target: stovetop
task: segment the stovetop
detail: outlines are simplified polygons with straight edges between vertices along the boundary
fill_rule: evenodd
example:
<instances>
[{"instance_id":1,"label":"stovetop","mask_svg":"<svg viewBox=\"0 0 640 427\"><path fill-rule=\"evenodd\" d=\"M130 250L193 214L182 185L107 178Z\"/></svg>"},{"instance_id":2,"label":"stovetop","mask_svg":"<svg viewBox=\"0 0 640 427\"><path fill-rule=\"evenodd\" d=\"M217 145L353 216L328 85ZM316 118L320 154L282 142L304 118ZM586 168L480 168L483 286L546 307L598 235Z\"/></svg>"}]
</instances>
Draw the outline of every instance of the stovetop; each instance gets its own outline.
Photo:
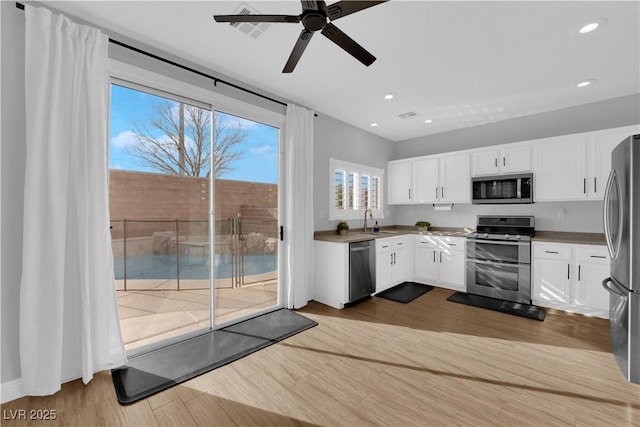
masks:
<instances>
[{"instance_id":1,"label":"stovetop","mask_svg":"<svg viewBox=\"0 0 640 427\"><path fill-rule=\"evenodd\" d=\"M530 241L535 234L535 230L534 226L535 220L533 216L511 216L479 215L477 219L476 233L471 233L468 237L477 239L498 240L525 241Z\"/></svg>"}]
</instances>

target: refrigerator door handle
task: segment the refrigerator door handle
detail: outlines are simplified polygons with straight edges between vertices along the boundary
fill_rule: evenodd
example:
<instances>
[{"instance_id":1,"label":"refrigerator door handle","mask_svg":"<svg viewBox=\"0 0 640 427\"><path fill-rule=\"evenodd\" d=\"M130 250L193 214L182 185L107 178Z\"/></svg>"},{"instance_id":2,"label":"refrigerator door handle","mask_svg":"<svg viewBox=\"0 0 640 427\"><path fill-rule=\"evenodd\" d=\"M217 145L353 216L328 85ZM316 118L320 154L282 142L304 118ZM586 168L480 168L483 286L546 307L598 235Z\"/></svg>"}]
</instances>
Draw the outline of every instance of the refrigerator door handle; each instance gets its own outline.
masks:
<instances>
[{"instance_id":1,"label":"refrigerator door handle","mask_svg":"<svg viewBox=\"0 0 640 427\"><path fill-rule=\"evenodd\" d=\"M611 190L613 183L614 170L611 170L605 188L603 204L603 212L604 232L606 244L609 254L611 258L615 258L613 251L613 243L611 240L609 225L609 217L608 213L609 209L609 201ZM603 284L604 287L604 281Z\"/></svg>"},{"instance_id":2,"label":"refrigerator door handle","mask_svg":"<svg viewBox=\"0 0 640 427\"><path fill-rule=\"evenodd\" d=\"M624 299L628 298L628 293L620 289L620 285L617 284L613 279L609 277L604 280L603 279L602 285L608 292L613 294L619 297ZM612 286L608 285L610 284L614 285Z\"/></svg>"}]
</instances>

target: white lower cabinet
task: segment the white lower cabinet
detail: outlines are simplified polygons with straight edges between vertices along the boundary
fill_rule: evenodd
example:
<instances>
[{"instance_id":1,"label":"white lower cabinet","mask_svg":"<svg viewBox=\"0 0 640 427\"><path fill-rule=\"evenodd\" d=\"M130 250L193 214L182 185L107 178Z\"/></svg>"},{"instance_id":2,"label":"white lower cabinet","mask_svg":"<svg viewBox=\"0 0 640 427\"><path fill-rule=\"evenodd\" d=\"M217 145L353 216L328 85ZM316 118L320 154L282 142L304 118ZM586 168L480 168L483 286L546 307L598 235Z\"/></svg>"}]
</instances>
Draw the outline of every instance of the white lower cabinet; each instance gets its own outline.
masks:
<instances>
[{"instance_id":1,"label":"white lower cabinet","mask_svg":"<svg viewBox=\"0 0 640 427\"><path fill-rule=\"evenodd\" d=\"M579 245L556 243L533 242L532 291L532 302L537 305L601 317L608 318L609 298L601 283L609 275L609 257L605 246L593 245Z\"/></svg>"},{"instance_id":2,"label":"white lower cabinet","mask_svg":"<svg viewBox=\"0 0 640 427\"><path fill-rule=\"evenodd\" d=\"M424 235L417 235L415 242L414 276L416 281L454 290L466 290L465 245L465 238L444 236Z\"/></svg>"},{"instance_id":3,"label":"white lower cabinet","mask_svg":"<svg viewBox=\"0 0 640 427\"><path fill-rule=\"evenodd\" d=\"M410 279L410 275L413 255L411 249L412 235L404 236L376 239L376 293L380 292L405 281Z\"/></svg>"}]
</instances>

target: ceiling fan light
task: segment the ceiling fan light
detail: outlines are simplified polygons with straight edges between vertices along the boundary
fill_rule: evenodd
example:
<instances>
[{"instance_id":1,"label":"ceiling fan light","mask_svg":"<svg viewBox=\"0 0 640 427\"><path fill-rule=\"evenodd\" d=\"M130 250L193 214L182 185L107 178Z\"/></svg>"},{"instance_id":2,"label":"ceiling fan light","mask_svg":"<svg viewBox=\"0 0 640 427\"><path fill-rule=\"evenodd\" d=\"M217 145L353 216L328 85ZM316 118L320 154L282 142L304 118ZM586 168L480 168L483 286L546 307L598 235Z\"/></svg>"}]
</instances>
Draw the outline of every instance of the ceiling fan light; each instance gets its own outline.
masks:
<instances>
[{"instance_id":1,"label":"ceiling fan light","mask_svg":"<svg viewBox=\"0 0 640 427\"><path fill-rule=\"evenodd\" d=\"M386 94L384 97L385 100L390 100L394 98L394 94L393 94L389 93L391 94Z\"/></svg>"},{"instance_id":2,"label":"ceiling fan light","mask_svg":"<svg viewBox=\"0 0 640 427\"><path fill-rule=\"evenodd\" d=\"M426 119L424 122L428 124L428 123L432 123L433 121L433 119Z\"/></svg>"},{"instance_id":3,"label":"ceiling fan light","mask_svg":"<svg viewBox=\"0 0 640 427\"><path fill-rule=\"evenodd\" d=\"M373 127L377 127L378 125L378 123L374 122L375 123L371 123L370 126Z\"/></svg>"}]
</instances>

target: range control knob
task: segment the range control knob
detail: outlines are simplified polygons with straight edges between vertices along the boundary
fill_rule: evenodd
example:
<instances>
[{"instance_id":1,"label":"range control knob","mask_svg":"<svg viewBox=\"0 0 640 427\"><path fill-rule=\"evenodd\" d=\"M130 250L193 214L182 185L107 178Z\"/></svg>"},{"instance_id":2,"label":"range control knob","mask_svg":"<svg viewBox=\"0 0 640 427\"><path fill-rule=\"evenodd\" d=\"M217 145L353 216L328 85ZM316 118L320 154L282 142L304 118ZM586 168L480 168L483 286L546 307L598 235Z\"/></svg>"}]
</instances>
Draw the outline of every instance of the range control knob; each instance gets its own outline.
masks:
<instances>
[{"instance_id":1,"label":"range control knob","mask_svg":"<svg viewBox=\"0 0 640 427\"><path fill-rule=\"evenodd\" d=\"M517 240L521 240L522 236L521 238L521 235L516 235L515 238Z\"/></svg>"},{"instance_id":2,"label":"range control knob","mask_svg":"<svg viewBox=\"0 0 640 427\"><path fill-rule=\"evenodd\" d=\"M484 238L488 238L489 236L489 234L487 233L485 233L481 236Z\"/></svg>"},{"instance_id":3,"label":"range control knob","mask_svg":"<svg viewBox=\"0 0 640 427\"><path fill-rule=\"evenodd\" d=\"M510 235L509 234L505 234L504 237L507 241L508 240L510 239Z\"/></svg>"}]
</instances>

